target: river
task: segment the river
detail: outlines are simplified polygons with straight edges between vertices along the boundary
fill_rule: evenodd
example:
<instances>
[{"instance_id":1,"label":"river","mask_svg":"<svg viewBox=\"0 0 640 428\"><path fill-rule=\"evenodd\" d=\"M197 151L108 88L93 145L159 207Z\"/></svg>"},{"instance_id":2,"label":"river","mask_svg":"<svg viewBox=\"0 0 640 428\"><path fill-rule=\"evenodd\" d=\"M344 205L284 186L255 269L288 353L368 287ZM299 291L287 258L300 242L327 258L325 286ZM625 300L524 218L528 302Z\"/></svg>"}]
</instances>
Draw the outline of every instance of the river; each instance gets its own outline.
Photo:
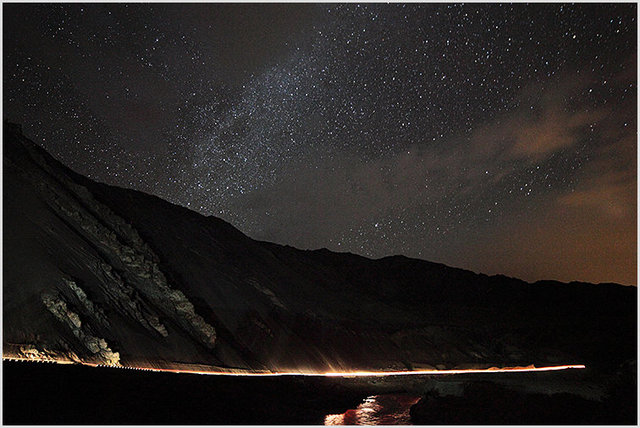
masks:
<instances>
[{"instance_id":1,"label":"river","mask_svg":"<svg viewBox=\"0 0 640 428\"><path fill-rule=\"evenodd\" d=\"M383 395L375 395L367 397L356 409L350 409L341 414L330 414L325 416L324 425L411 425L410 408L420 400L419 396L404 394L385 394Z\"/></svg>"}]
</instances>

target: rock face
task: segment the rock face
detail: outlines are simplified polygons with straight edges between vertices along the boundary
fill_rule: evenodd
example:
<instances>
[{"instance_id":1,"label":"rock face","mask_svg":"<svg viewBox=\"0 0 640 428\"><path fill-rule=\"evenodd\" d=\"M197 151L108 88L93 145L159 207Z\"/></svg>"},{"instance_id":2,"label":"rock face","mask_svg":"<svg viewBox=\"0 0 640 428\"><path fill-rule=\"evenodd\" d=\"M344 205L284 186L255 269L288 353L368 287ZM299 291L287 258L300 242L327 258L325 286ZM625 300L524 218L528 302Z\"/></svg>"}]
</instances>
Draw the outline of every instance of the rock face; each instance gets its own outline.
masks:
<instances>
[{"instance_id":1,"label":"rock face","mask_svg":"<svg viewBox=\"0 0 640 428\"><path fill-rule=\"evenodd\" d=\"M420 260L397 256L377 260L325 250L307 251L250 239L221 219L203 216L144 193L96 183L69 170L20 133L18 127L4 124L4 306L3 343L5 355L48 355L52 358L97 363L148 366L195 364L265 370L299 370L390 369L570 363L603 363L603 348L609 357L623 361L635 356L636 288L617 285L545 282L532 284L500 276L491 277Z\"/></svg>"},{"instance_id":2,"label":"rock face","mask_svg":"<svg viewBox=\"0 0 640 428\"><path fill-rule=\"evenodd\" d=\"M54 250L58 256L66 257L65 264L75 264L62 272L40 271L50 279L51 283L41 287L41 302L62 326L57 326L66 334L65 325L85 349L73 349L69 341L49 335L49 339L62 348L71 347L75 353L91 361L114 365L119 365L119 353L112 350L104 339L93 334L94 330L116 339L122 321L133 323L147 331L153 337L167 338L170 330L159 319L168 318L180 331L180 335L208 349L213 349L216 339L215 329L196 313L194 306L182 292L171 285L158 265L158 257L139 236L133 227L103 204L96 200L88 189L72 180L65 169L30 141L17 134L5 147L12 153L4 158L5 176L8 180L5 196L14 197L12 191L28 192L29 201L20 198L19 193L14 195L22 201L4 212L26 216L27 225L8 222L12 237L18 238L18 244L27 254L44 250L51 256ZM31 258L15 261L16 272L33 267L42 262L48 267L57 263L49 258L34 254ZM40 235L37 241L19 234L26 231L37 231ZM6 299L11 293L10 282L5 282ZM101 303L95 303L89 298L90 294L96 295ZM37 292L27 284L25 291ZM111 319L117 314L114 325ZM22 333L30 331L27 326ZM76 242L67 242L73 237Z\"/></svg>"},{"instance_id":3,"label":"rock face","mask_svg":"<svg viewBox=\"0 0 640 428\"><path fill-rule=\"evenodd\" d=\"M104 339L93 336L90 329L82 323L78 314L69 309L64 299L58 296L53 296L45 293L42 297L42 300L48 310L54 315L56 319L70 328L74 336L79 339L89 352L96 358L98 362L109 365L120 365L118 353L111 350Z\"/></svg>"}]
</instances>

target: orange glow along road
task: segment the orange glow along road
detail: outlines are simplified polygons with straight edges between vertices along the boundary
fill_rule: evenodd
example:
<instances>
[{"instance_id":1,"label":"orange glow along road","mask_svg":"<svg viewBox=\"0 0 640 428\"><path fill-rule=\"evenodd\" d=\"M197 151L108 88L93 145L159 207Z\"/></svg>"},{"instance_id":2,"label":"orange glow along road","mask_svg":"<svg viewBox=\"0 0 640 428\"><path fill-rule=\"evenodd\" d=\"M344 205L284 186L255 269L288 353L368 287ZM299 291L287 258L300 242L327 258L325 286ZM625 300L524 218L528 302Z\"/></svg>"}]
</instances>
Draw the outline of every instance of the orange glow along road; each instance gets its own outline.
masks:
<instances>
[{"instance_id":1,"label":"orange glow along road","mask_svg":"<svg viewBox=\"0 0 640 428\"><path fill-rule=\"evenodd\" d=\"M94 367L108 367L148 371L193 374L227 376L261 376L265 377L284 376L338 377L350 378L357 377L378 377L420 375L449 375L483 373L503 373L526 372L538 372L555 371L573 369L586 369L585 365L579 365L565 365L536 367L532 365L523 367L507 367L501 368L493 367L486 369L467 369L435 370L390 371L356 371L334 372L317 373L309 372L253 372L235 371L231 372L219 371L202 371L179 369L172 369L131 367L96 365Z\"/></svg>"},{"instance_id":2,"label":"orange glow along road","mask_svg":"<svg viewBox=\"0 0 640 428\"><path fill-rule=\"evenodd\" d=\"M361 377L376 377L430 375L446 375L492 373L539 372L556 371L574 369L586 369L585 365L578 364L537 367L533 365L510 367L494 367L483 369L460 369L393 371L343 371L321 372L306 372L302 371L296 372L291 371L285 372L253 372L242 370L227 371L223 370L198 370L145 367L130 367L118 365L108 365L85 363L79 365L95 367L114 368L132 370L175 373L225 376L260 376L264 377L285 376L334 377L352 378ZM70 361L38 360L13 356L3 356L3 360L41 362L64 364L79 364Z\"/></svg>"},{"instance_id":3,"label":"orange glow along road","mask_svg":"<svg viewBox=\"0 0 640 428\"><path fill-rule=\"evenodd\" d=\"M498 368L494 367L486 369L463 369L441 370L424 370L402 371L372 372L360 371L362 372L330 372L322 374L322 376L333 377L368 377L389 376L412 375L443 375L460 374L483 373L523 372L529 372L552 371L572 369L582 369L587 368L583 365L562 365L560 366L555 366L537 367L533 366L519 367L512 367Z\"/></svg>"}]
</instances>

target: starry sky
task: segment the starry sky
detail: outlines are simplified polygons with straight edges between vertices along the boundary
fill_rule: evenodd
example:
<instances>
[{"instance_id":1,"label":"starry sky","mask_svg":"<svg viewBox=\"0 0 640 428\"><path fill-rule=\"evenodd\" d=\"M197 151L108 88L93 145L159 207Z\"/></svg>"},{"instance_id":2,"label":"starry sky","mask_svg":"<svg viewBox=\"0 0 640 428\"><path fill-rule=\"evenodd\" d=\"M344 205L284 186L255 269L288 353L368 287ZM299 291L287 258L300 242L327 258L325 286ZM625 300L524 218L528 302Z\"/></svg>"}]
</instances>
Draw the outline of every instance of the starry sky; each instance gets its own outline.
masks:
<instances>
[{"instance_id":1,"label":"starry sky","mask_svg":"<svg viewBox=\"0 0 640 428\"><path fill-rule=\"evenodd\" d=\"M99 181L144 191L202 213L223 218L253 238L309 249L323 248L375 257L402 254L489 274L500 273L528 280L551 279L636 284L637 232L637 4L218 4L4 4L3 9L3 118L23 124L24 133L75 170Z\"/></svg>"}]
</instances>

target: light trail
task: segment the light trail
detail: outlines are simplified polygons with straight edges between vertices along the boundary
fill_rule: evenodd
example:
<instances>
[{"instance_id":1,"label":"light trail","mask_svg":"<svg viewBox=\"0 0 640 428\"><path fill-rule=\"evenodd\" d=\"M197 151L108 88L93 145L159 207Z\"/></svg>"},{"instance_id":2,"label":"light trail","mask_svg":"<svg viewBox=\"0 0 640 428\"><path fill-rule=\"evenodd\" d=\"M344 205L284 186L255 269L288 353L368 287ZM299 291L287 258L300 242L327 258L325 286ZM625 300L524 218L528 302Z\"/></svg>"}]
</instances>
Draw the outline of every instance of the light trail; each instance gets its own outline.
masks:
<instances>
[{"instance_id":1,"label":"light trail","mask_svg":"<svg viewBox=\"0 0 640 428\"><path fill-rule=\"evenodd\" d=\"M242 370L227 371L219 370L212 370L208 371L200 370L178 369L147 367L130 367L124 366L83 363L82 365L94 367L114 368L132 370L158 372L220 376L269 377L290 376L360 378L365 377L377 377L431 375L446 375L469 374L496 373L539 372L556 371L574 369L586 369L585 365L578 364L535 367L534 365L510 367L494 367L483 369L461 369L390 371L369 371L295 372L290 371L284 372L253 372ZM70 361L38 360L13 356L3 356L3 360L41 362L64 364L78 364Z\"/></svg>"},{"instance_id":2,"label":"light trail","mask_svg":"<svg viewBox=\"0 0 640 428\"><path fill-rule=\"evenodd\" d=\"M500 368L494 367L486 369L467 369L433 370L394 371L384 372L369 372L365 371L351 372L328 372L321 375L331 377L370 377L391 376L414 375L440 375L463 374L481 373L528 372L554 371L572 369L585 369L585 365L561 365L559 366L553 366L537 367L533 366L519 367L510 367Z\"/></svg>"},{"instance_id":3,"label":"light trail","mask_svg":"<svg viewBox=\"0 0 640 428\"><path fill-rule=\"evenodd\" d=\"M207 371L180 369L146 368L128 368L136 370L205 375L232 376L254 376L267 377L290 376L325 377L341 377L345 378L366 377L380 377L416 375L448 375L463 374L486 373L540 372L565 370L572 369L586 369L585 365L567 365L536 367L532 365L524 367L507 367L501 368L493 367L486 369L462 369L440 370L385 371L356 371L316 373L310 372L259 372L237 371ZM128 367L94 365L97 367L110 367L127 369Z\"/></svg>"}]
</instances>

